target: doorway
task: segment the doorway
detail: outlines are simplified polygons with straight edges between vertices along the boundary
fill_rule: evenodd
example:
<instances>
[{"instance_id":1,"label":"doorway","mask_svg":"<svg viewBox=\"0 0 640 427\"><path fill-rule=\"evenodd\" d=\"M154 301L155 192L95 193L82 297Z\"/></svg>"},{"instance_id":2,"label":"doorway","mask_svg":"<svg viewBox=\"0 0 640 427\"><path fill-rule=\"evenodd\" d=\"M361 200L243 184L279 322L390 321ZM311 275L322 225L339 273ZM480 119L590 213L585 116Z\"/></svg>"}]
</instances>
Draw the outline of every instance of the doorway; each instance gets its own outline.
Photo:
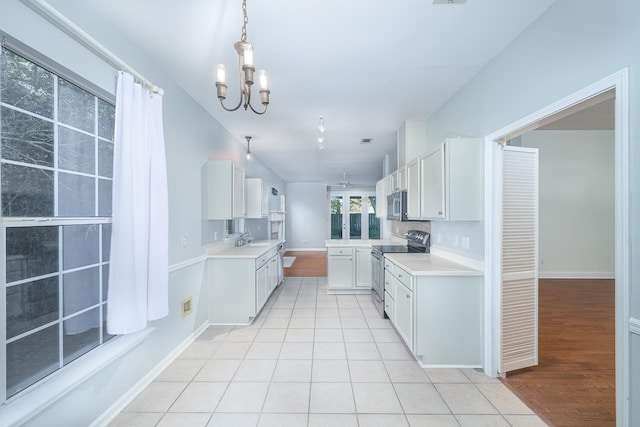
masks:
<instances>
[{"instance_id":1,"label":"doorway","mask_svg":"<svg viewBox=\"0 0 640 427\"><path fill-rule=\"evenodd\" d=\"M493 376L498 374L501 342L500 331L501 321L500 317L501 291L499 284L501 275L501 261L500 257L501 245L500 234L502 219L496 212L501 212L501 152L499 148L501 143L556 120L559 116L567 116L573 113L575 109L600 102L598 97L612 90L615 94L615 210L615 362L616 412L619 425L628 425L629 370L628 313L630 265L629 250L629 174L627 161L629 148L628 113L628 70L625 69L514 123L486 137L486 217L485 229L487 261L485 275L487 285L485 298L487 315L485 324L487 336L485 351L485 372Z\"/></svg>"},{"instance_id":2,"label":"doorway","mask_svg":"<svg viewBox=\"0 0 640 427\"><path fill-rule=\"evenodd\" d=\"M377 203L375 191L354 190L352 191L329 191L329 203L330 216L329 233L330 239L380 239L380 219L376 217Z\"/></svg>"}]
</instances>

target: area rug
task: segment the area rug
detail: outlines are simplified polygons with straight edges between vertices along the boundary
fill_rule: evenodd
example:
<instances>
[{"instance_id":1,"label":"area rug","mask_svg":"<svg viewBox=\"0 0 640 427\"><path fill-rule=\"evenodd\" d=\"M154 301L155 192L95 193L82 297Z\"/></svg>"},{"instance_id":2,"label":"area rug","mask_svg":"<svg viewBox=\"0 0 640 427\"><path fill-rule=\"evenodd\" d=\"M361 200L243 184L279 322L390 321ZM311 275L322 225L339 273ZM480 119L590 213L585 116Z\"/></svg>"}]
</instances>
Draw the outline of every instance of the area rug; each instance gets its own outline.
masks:
<instances>
[{"instance_id":1,"label":"area rug","mask_svg":"<svg viewBox=\"0 0 640 427\"><path fill-rule=\"evenodd\" d=\"M296 258L297 257L292 257L286 256L284 257L283 258L283 266L286 268L288 268L292 266Z\"/></svg>"}]
</instances>

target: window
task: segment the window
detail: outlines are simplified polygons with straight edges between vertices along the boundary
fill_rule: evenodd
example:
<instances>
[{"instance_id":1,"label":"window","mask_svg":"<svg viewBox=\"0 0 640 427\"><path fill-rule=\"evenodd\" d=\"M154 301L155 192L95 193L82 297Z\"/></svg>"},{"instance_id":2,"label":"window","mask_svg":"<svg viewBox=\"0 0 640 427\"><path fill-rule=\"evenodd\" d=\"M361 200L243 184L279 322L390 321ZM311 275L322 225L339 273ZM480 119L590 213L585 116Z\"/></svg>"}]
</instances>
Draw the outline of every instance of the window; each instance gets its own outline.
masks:
<instances>
[{"instance_id":1,"label":"window","mask_svg":"<svg viewBox=\"0 0 640 427\"><path fill-rule=\"evenodd\" d=\"M0 253L0 312L6 326L0 333L0 372L6 380L4 390L0 390L0 403L112 338L106 333L105 322L111 223L111 199L115 108L112 104L11 50L3 47L0 54L0 238L3 249Z\"/></svg>"}]
</instances>

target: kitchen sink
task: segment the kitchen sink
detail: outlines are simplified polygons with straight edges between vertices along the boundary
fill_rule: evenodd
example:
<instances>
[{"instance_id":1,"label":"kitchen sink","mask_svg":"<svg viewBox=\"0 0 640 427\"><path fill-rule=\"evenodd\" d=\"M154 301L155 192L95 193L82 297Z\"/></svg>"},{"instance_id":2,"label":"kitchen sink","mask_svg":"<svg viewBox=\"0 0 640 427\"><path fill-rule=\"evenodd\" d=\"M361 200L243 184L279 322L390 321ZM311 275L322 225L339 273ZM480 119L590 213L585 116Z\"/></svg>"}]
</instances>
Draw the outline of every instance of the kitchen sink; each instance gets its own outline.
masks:
<instances>
[{"instance_id":1,"label":"kitchen sink","mask_svg":"<svg viewBox=\"0 0 640 427\"><path fill-rule=\"evenodd\" d=\"M268 246L272 245L272 243L266 242L258 242L254 243L249 243L244 246L255 247L261 247Z\"/></svg>"}]
</instances>

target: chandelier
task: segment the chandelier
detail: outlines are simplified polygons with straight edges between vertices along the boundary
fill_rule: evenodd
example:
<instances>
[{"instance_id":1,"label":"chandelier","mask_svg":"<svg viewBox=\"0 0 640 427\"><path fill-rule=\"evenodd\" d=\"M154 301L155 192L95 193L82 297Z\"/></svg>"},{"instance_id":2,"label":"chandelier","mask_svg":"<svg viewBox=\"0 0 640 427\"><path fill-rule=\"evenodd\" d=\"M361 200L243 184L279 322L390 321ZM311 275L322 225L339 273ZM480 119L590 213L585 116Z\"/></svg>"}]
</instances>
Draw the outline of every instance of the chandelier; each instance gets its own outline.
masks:
<instances>
[{"instance_id":1,"label":"chandelier","mask_svg":"<svg viewBox=\"0 0 640 427\"><path fill-rule=\"evenodd\" d=\"M225 68L223 64L217 64L217 79L216 84L217 92L217 96L223 108L227 111L236 111L242 105L246 111L249 107L255 113L261 115L265 113L268 107L270 90L268 89L266 71L261 69L258 73L260 86L260 94L261 102L264 107L263 111L259 112L251 105L251 91L254 80L255 67L253 63L253 48L251 44L246 41L247 37L246 30L248 19L246 8L246 0L243 0L242 4L243 16L243 22L241 40L233 44L239 56L239 66L240 98L239 103L233 108L228 108L223 104L226 97L227 89Z\"/></svg>"}]
</instances>

